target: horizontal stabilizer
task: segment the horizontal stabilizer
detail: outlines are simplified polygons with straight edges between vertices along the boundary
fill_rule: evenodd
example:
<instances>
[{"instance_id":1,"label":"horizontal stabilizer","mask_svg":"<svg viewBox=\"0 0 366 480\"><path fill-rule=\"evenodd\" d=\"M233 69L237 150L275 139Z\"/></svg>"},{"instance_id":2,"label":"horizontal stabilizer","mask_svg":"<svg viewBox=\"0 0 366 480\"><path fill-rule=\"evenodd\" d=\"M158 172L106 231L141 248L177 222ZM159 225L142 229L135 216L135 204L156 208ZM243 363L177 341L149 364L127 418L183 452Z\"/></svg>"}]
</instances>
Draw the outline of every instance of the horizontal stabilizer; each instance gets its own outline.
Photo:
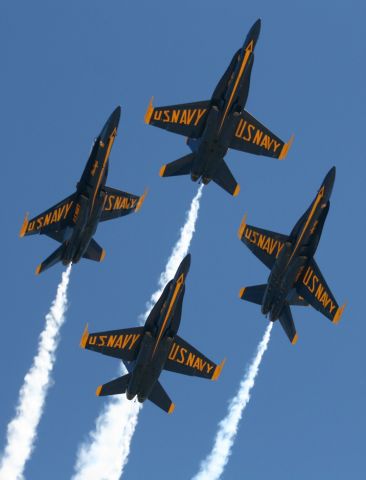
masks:
<instances>
[{"instance_id":1,"label":"horizontal stabilizer","mask_svg":"<svg viewBox=\"0 0 366 480\"><path fill-rule=\"evenodd\" d=\"M156 382L148 399L152 402L157 406L162 409L169 414L170 414L174 411L175 407L175 405L171 400L159 382Z\"/></svg>"},{"instance_id":2,"label":"horizontal stabilizer","mask_svg":"<svg viewBox=\"0 0 366 480\"><path fill-rule=\"evenodd\" d=\"M168 164L162 166L160 170L160 176L163 177L186 175L190 174L195 154L191 153L176 160Z\"/></svg>"},{"instance_id":3,"label":"horizontal stabilizer","mask_svg":"<svg viewBox=\"0 0 366 480\"><path fill-rule=\"evenodd\" d=\"M289 306L285 305L280 315L279 320L292 345L296 344L298 337L293 320L292 314Z\"/></svg>"},{"instance_id":4,"label":"horizontal stabilizer","mask_svg":"<svg viewBox=\"0 0 366 480\"><path fill-rule=\"evenodd\" d=\"M62 245L57 249L45 260L37 267L36 272L37 275L46 270L57 263L57 262L61 261L64 249L64 245Z\"/></svg>"},{"instance_id":5,"label":"horizontal stabilizer","mask_svg":"<svg viewBox=\"0 0 366 480\"><path fill-rule=\"evenodd\" d=\"M131 374L129 373L98 387L96 391L96 396L106 396L111 395L122 394L126 392L131 376Z\"/></svg>"},{"instance_id":6,"label":"horizontal stabilizer","mask_svg":"<svg viewBox=\"0 0 366 480\"><path fill-rule=\"evenodd\" d=\"M234 196L238 195L240 191L240 187L233 176L229 168L223 159L222 160L219 166L212 177L212 180L225 190L230 194Z\"/></svg>"},{"instance_id":7,"label":"horizontal stabilizer","mask_svg":"<svg viewBox=\"0 0 366 480\"><path fill-rule=\"evenodd\" d=\"M239 298L246 301L260 305L262 305L263 301L263 297L266 289L267 288L267 284L262 284L264 285L258 285L247 287L242 288L239 293Z\"/></svg>"},{"instance_id":8,"label":"horizontal stabilizer","mask_svg":"<svg viewBox=\"0 0 366 480\"><path fill-rule=\"evenodd\" d=\"M105 251L93 238L90 242L86 252L84 253L83 258L84 258L99 262L103 261L105 257Z\"/></svg>"}]
</instances>

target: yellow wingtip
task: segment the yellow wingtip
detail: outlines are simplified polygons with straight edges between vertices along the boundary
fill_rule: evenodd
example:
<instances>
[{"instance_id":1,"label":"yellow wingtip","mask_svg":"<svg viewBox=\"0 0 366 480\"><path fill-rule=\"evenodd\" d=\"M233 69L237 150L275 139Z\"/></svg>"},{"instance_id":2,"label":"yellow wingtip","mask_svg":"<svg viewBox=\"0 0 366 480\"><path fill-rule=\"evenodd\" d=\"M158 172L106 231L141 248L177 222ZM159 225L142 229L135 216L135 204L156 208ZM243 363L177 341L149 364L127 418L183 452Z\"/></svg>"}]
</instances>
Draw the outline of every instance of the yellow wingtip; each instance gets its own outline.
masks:
<instances>
[{"instance_id":1,"label":"yellow wingtip","mask_svg":"<svg viewBox=\"0 0 366 480\"><path fill-rule=\"evenodd\" d=\"M281 160L285 159L288 153L288 152L292 145L294 139L294 135L292 135L289 141L286 143L284 145L279 156L279 160Z\"/></svg>"},{"instance_id":2,"label":"yellow wingtip","mask_svg":"<svg viewBox=\"0 0 366 480\"><path fill-rule=\"evenodd\" d=\"M238 195L240 191L240 186L241 185L237 184L233 193L233 197L239 196Z\"/></svg>"},{"instance_id":3,"label":"yellow wingtip","mask_svg":"<svg viewBox=\"0 0 366 480\"><path fill-rule=\"evenodd\" d=\"M102 249L101 257L100 258L100 262L102 262L105 258L106 254L106 250L104 249Z\"/></svg>"},{"instance_id":4,"label":"yellow wingtip","mask_svg":"<svg viewBox=\"0 0 366 480\"><path fill-rule=\"evenodd\" d=\"M80 347L85 349L88 340L89 334L88 328L88 324L87 323L84 329L80 343Z\"/></svg>"},{"instance_id":5,"label":"yellow wingtip","mask_svg":"<svg viewBox=\"0 0 366 480\"><path fill-rule=\"evenodd\" d=\"M299 338L297 332L291 342L292 345L295 345L297 343L298 339Z\"/></svg>"},{"instance_id":6,"label":"yellow wingtip","mask_svg":"<svg viewBox=\"0 0 366 480\"><path fill-rule=\"evenodd\" d=\"M41 273L42 263L38 265L35 271L35 274L38 275Z\"/></svg>"},{"instance_id":7,"label":"yellow wingtip","mask_svg":"<svg viewBox=\"0 0 366 480\"><path fill-rule=\"evenodd\" d=\"M242 299L244 295L244 293L246 289L246 287L244 287L240 289L239 294L239 298L240 298Z\"/></svg>"},{"instance_id":8,"label":"yellow wingtip","mask_svg":"<svg viewBox=\"0 0 366 480\"><path fill-rule=\"evenodd\" d=\"M346 306L346 303L345 303L340 307L338 308L333 320L332 323L337 324L340 322L343 312Z\"/></svg>"},{"instance_id":9,"label":"yellow wingtip","mask_svg":"<svg viewBox=\"0 0 366 480\"><path fill-rule=\"evenodd\" d=\"M168 414L172 414L174 412L175 408L175 404L173 403L172 402L169 408L168 413Z\"/></svg>"},{"instance_id":10,"label":"yellow wingtip","mask_svg":"<svg viewBox=\"0 0 366 480\"><path fill-rule=\"evenodd\" d=\"M141 209L142 205L143 204L148 193L148 189L146 187L145 190L143 194L140 198L138 202L136 207L135 212L137 212Z\"/></svg>"},{"instance_id":11,"label":"yellow wingtip","mask_svg":"<svg viewBox=\"0 0 366 480\"><path fill-rule=\"evenodd\" d=\"M27 229L29 223L28 218L29 213L27 212L25 215L21 229L19 233L19 236L20 238L24 237L25 233L26 233Z\"/></svg>"},{"instance_id":12,"label":"yellow wingtip","mask_svg":"<svg viewBox=\"0 0 366 480\"><path fill-rule=\"evenodd\" d=\"M154 97L151 97L147 110L145 114L144 120L146 124L148 124L150 123L152 114L154 109L153 104Z\"/></svg>"},{"instance_id":13,"label":"yellow wingtip","mask_svg":"<svg viewBox=\"0 0 366 480\"><path fill-rule=\"evenodd\" d=\"M216 381L219 377L224 366L226 362L226 357L220 364L216 366L215 370L211 379L212 381Z\"/></svg>"},{"instance_id":14,"label":"yellow wingtip","mask_svg":"<svg viewBox=\"0 0 366 480\"><path fill-rule=\"evenodd\" d=\"M246 226L246 224L247 214L245 213L243 217L242 221L238 230L238 236L240 240L242 239Z\"/></svg>"},{"instance_id":15,"label":"yellow wingtip","mask_svg":"<svg viewBox=\"0 0 366 480\"><path fill-rule=\"evenodd\" d=\"M165 173L166 167L166 165L163 165L160 169L159 174L162 178L163 177Z\"/></svg>"},{"instance_id":16,"label":"yellow wingtip","mask_svg":"<svg viewBox=\"0 0 366 480\"><path fill-rule=\"evenodd\" d=\"M101 392L103 386L101 385L97 387L96 392L96 396L100 396Z\"/></svg>"}]
</instances>

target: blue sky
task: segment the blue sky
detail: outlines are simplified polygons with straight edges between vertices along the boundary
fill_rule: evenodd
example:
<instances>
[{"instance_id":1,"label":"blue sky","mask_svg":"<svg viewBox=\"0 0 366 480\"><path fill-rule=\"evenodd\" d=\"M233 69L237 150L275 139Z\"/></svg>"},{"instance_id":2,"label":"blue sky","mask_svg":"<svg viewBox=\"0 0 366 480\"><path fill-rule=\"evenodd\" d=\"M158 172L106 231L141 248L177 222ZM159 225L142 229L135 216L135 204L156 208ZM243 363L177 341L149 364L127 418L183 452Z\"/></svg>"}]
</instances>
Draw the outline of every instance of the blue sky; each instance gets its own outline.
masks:
<instances>
[{"instance_id":1,"label":"blue sky","mask_svg":"<svg viewBox=\"0 0 366 480\"><path fill-rule=\"evenodd\" d=\"M187 285L180 334L214 360L228 359L218 384L164 373L161 381L177 406L171 417L147 403L140 416L125 477L132 480L151 478L184 480L193 476L211 447L218 424L267 325L257 306L242 302L236 297L241 286L265 282L269 271L237 240L236 232L245 211L252 225L287 233L308 206L328 169L335 164L338 172L329 211L316 259L338 302L348 301L341 323L337 327L312 309L293 309L300 342L293 348L279 326L275 327L224 478L231 479L356 479L364 477L365 386L364 373L363 268L365 158L364 160L365 76L364 1L305 2L281 1L177 1L69 1L3 2L0 8L0 31L2 66L1 110L3 202L2 263L5 276L2 291L2 347L0 351L1 400L0 434L3 445L8 421L12 418L20 386L35 353L38 338L63 269L60 265L35 278L34 268L57 247L53 241L44 237L17 238L25 211L37 214L71 193L82 172L93 140L116 105L123 106L119 132L112 151L108 185L140 195L148 185L149 195L140 213L100 226L95 239L108 251L104 263L82 262L72 270L69 293L70 305L53 376L55 383L49 393L35 451L25 471L28 479L70 478L78 445L92 427L105 399L94 397L95 386L114 378L118 361L81 350L78 343L86 321L95 330L122 328L135 325L157 283L197 186L187 178L161 179L158 175L160 166L189 152L182 138L145 125L142 120L151 95L159 105L209 99L216 84L253 22L262 17L262 31L257 45L247 109L282 138L295 134L295 142L284 163L231 151L226 159L241 187L240 197L232 198L213 184L204 189L196 235L191 246L192 263Z\"/></svg>"}]
</instances>

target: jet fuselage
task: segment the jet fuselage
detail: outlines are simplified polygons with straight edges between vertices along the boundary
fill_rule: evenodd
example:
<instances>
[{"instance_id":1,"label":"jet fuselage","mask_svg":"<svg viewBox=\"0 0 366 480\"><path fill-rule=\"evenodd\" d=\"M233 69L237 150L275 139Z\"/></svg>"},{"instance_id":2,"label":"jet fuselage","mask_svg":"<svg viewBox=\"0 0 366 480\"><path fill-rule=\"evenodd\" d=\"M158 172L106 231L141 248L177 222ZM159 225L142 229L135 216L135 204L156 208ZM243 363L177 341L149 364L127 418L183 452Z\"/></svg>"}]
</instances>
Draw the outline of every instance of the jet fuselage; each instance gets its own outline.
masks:
<instances>
[{"instance_id":1,"label":"jet fuselage","mask_svg":"<svg viewBox=\"0 0 366 480\"><path fill-rule=\"evenodd\" d=\"M202 177L202 181L205 185L211 180L227 152L240 118L239 116L245 106L249 91L250 77L254 59L254 48L260 32L260 19L252 27L244 43L243 47L236 52L228 68L216 87L211 99L211 105L202 135L199 139L188 139L187 144L195 154L190 177L195 181Z\"/></svg>"},{"instance_id":2,"label":"jet fuselage","mask_svg":"<svg viewBox=\"0 0 366 480\"><path fill-rule=\"evenodd\" d=\"M267 287L263 298L262 309L262 313L266 315L268 314L271 321L278 320L283 308L288 300L295 283L299 279L308 263L313 257L316 251L322 232L323 228L329 209L329 202L335 178L335 170L333 167L327 175L315 199L305 213L299 220L291 232L288 243L286 242L273 267L268 279Z\"/></svg>"},{"instance_id":3,"label":"jet fuselage","mask_svg":"<svg viewBox=\"0 0 366 480\"><path fill-rule=\"evenodd\" d=\"M120 117L120 106L111 115L104 126L100 134L96 139L94 143L86 166L80 180L77 185L77 195L75 201L73 219L74 226L68 227L64 230L64 249L62 261L65 265L71 262L76 264L87 250L91 240L97 229L103 209L106 198L105 188L108 172L109 155L116 136Z\"/></svg>"},{"instance_id":4,"label":"jet fuselage","mask_svg":"<svg viewBox=\"0 0 366 480\"><path fill-rule=\"evenodd\" d=\"M163 369L176 334L179 328L181 317L182 305L185 289L185 278L188 273L190 264L190 254L183 261L173 280L167 284L160 298L153 308L148 317L145 324L145 331L137 358L131 369L131 377L126 392L126 396L130 400L137 396L139 402L145 401L149 396Z\"/></svg>"}]
</instances>

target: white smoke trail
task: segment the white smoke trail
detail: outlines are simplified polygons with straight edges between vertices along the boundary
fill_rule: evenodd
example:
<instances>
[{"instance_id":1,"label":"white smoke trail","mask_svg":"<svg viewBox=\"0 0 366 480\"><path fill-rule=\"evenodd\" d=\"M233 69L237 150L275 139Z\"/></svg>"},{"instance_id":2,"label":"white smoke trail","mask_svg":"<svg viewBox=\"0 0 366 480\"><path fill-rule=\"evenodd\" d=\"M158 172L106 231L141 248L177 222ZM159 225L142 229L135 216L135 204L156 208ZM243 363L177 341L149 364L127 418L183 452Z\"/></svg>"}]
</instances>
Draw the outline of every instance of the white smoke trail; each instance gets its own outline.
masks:
<instances>
[{"instance_id":1,"label":"white smoke trail","mask_svg":"<svg viewBox=\"0 0 366 480\"><path fill-rule=\"evenodd\" d=\"M241 382L237 393L230 402L227 415L223 418L219 424L212 450L208 455L201 463L199 472L194 476L192 480L218 480L222 474L231 454L233 444L235 440L241 418L244 410L250 399L250 393L255 383L255 379L258 373L263 356L268 346L273 323L270 322L258 347L256 353Z\"/></svg>"},{"instance_id":2,"label":"white smoke trail","mask_svg":"<svg viewBox=\"0 0 366 480\"><path fill-rule=\"evenodd\" d=\"M23 474L25 465L31 454L36 440L38 424L42 415L48 390L52 383L51 375L55 361L55 353L58 345L60 329L64 323L67 306L67 291L71 269L71 263L62 275L62 280L58 286L56 296L46 317L45 327L40 336L38 350L30 369L24 378L24 382L20 390L18 402L15 415L8 425L7 432L6 445L0 463L0 480L19 480L24 478Z\"/></svg>"},{"instance_id":3,"label":"white smoke trail","mask_svg":"<svg viewBox=\"0 0 366 480\"><path fill-rule=\"evenodd\" d=\"M124 394L110 399L97 419L94 430L88 434L88 438L78 449L73 480L88 480L95 478L106 480L117 480L121 477L124 468L127 463L132 439L137 423L141 404L127 400ZM160 296L165 285L174 275L180 263L187 253L193 236L198 215L203 186L201 184L196 195L193 199L184 225L181 229L179 237L167 262L164 272L160 275L157 291L153 293L150 300L147 304L145 313L139 316L140 324L146 319L152 307ZM123 366L120 375L124 375L127 371Z\"/></svg>"}]
</instances>

